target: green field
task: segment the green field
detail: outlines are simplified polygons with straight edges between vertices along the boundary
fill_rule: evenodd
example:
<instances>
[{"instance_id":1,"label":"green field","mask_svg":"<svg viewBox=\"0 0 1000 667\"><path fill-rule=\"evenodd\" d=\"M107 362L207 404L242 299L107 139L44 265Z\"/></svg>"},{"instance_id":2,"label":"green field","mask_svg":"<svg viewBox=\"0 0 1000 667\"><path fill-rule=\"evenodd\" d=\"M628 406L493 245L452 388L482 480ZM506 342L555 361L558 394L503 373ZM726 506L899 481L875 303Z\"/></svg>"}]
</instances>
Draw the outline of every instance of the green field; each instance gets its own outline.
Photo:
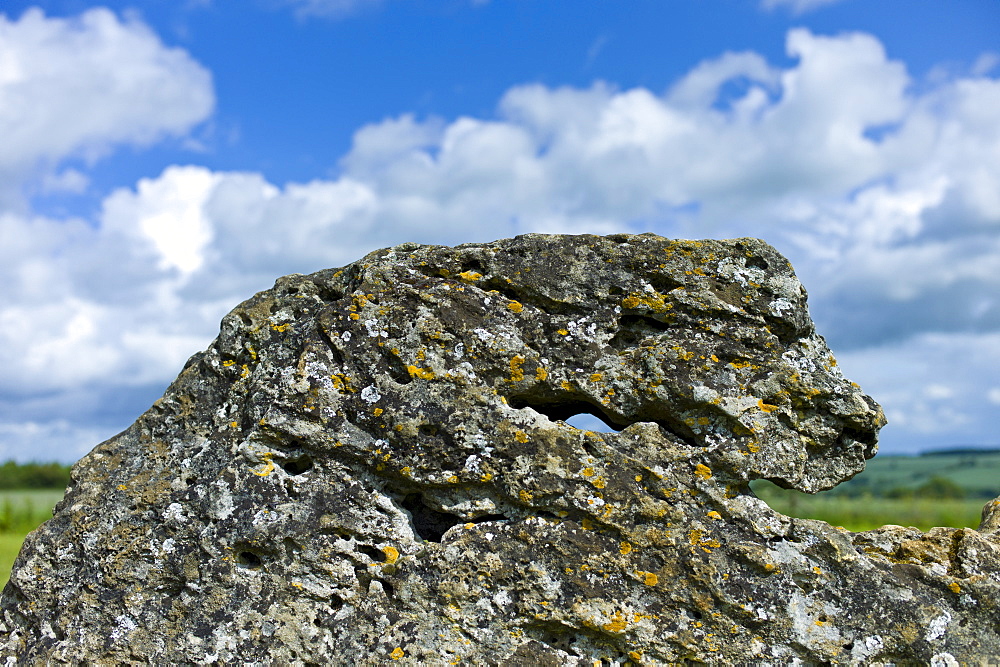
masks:
<instances>
[{"instance_id":1,"label":"green field","mask_svg":"<svg viewBox=\"0 0 1000 667\"><path fill-rule=\"evenodd\" d=\"M830 490L813 495L779 488L768 482L758 481L752 484L755 493L776 510L789 516L818 519L855 531L867 530L890 524L916 527L924 531L935 526L978 528L983 507L989 500L1000 496L1000 451L953 450L949 452L925 454L918 456L877 456L868 462L865 470L854 478Z\"/></svg>"},{"instance_id":2,"label":"green field","mask_svg":"<svg viewBox=\"0 0 1000 667\"><path fill-rule=\"evenodd\" d=\"M789 516L816 519L857 532L892 524L915 527L923 531L936 526L978 528L983 507L989 501L985 499L947 499L912 497L908 498L886 498L862 495L854 497L827 492L814 495L780 489L766 482L754 482L752 486L756 494L768 503L775 510Z\"/></svg>"},{"instance_id":3,"label":"green field","mask_svg":"<svg viewBox=\"0 0 1000 667\"><path fill-rule=\"evenodd\" d=\"M63 496L63 490L0 490L0 586L6 584L15 559L25 536L32 530L52 516L52 509Z\"/></svg>"},{"instance_id":4,"label":"green field","mask_svg":"<svg viewBox=\"0 0 1000 667\"><path fill-rule=\"evenodd\" d=\"M827 493L856 496L870 495L884 496L893 489L916 491L919 487L935 477L946 478L962 489L968 499L981 498L983 502L1000 496L1000 451L953 450L948 452L924 454L919 456L884 456L878 455L869 461L864 472Z\"/></svg>"}]
</instances>

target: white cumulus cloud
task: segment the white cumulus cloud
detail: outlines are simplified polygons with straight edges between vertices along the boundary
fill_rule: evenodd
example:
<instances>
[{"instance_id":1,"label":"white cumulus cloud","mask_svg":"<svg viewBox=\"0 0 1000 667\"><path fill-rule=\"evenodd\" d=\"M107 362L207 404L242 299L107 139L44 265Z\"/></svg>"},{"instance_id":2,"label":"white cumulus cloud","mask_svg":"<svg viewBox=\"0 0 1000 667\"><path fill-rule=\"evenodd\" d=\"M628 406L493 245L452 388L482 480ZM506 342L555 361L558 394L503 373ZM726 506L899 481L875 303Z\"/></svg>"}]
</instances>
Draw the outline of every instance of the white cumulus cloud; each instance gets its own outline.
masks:
<instances>
[{"instance_id":1,"label":"white cumulus cloud","mask_svg":"<svg viewBox=\"0 0 1000 667\"><path fill-rule=\"evenodd\" d=\"M21 186L40 171L47 176L46 187L78 190L86 183L78 172L49 173L68 156L94 160L119 144L147 145L166 136L181 136L209 115L214 105L211 75L183 50L166 47L150 29L137 20L122 19L107 9L95 8L73 18L51 18L35 7L13 20L0 13L0 135L4 143L0 158L0 207L18 200Z\"/></svg>"}]
</instances>

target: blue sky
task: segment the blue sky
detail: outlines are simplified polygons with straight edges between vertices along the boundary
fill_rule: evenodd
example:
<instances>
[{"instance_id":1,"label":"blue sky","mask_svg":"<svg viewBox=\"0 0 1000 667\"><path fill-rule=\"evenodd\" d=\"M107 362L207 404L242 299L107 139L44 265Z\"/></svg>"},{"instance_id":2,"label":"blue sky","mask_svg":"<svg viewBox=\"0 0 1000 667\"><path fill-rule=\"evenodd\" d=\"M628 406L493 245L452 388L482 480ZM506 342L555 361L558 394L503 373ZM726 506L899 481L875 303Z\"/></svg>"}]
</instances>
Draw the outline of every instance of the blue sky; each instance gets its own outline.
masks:
<instances>
[{"instance_id":1,"label":"blue sky","mask_svg":"<svg viewBox=\"0 0 1000 667\"><path fill-rule=\"evenodd\" d=\"M810 293L810 308L846 374L882 403L890 420L882 436L882 452L895 453L958 445L1000 446L994 427L1000 402L1000 4L993 0L637 0L633 2L516 0L159 0L135 3L68 1L3 3L0 15L0 458L74 460L133 421L163 390L191 353L208 346L225 311L283 274L343 265L378 247L409 241L454 244L534 231L566 233L632 231L684 237L760 236L788 255Z\"/></svg>"}]
</instances>

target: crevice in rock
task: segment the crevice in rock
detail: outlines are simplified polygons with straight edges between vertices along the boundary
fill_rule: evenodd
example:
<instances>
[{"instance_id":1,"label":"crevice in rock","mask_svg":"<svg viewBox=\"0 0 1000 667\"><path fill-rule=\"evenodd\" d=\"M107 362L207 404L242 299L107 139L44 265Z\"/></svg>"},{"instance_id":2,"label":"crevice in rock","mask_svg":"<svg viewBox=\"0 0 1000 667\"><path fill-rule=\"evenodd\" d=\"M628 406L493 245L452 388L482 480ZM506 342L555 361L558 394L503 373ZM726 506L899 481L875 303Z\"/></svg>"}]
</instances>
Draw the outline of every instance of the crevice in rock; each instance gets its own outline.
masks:
<instances>
[{"instance_id":1,"label":"crevice in rock","mask_svg":"<svg viewBox=\"0 0 1000 667\"><path fill-rule=\"evenodd\" d=\"M643 340L649 337L660 335L674 327L669 324L647 315L624 315L619 318L617 334L608 342L611 347L617 349L636 347Z\"/></svg>"},{"instance_id":2,"label":"crevice in rock","mask_svg":"<svg viewBox=\"0 0 1000 667\"><path fill-rule=\"evenodd\" d=\"M420 538L426 541L441 542L442 537L447 530L455 525L464 522L463 518L457 515L436 510L426 504L421 494L417 493L410 493L400 501L400 505L409 512L414 533Z\"/></svg>"},{"instance_id":3,"label":"crevice in rock","mask_svg":"<svg viewBox=\"0 0 1000 667\"><path fill-rule=\"evenodd\" d=\"M293 559L303 551L302 547L296 541L289 537L287 537L282 540L282 544L285 550L285 554L289 559Z\"/></svg>"},{"instance_id":4,"label":"crevice in rock","mask_svg":"<svg viewBox=\"0 0 1000 667\"><path fill-rule=\"evenodd\" d=\"M644 276L645 280L660 294L666 294L674 290L684 287L684 283L666 274L655 273Z\"/></svg>"},{"instance_id":5,"label":"crevice in rock","mask_svg":"<svg viewBox=\"0 0 1000 667\"><path fill-rule=\"evenodd\" d=\"M774 334L783 346L789 347L796 343L799 339L805 336L809 333L808 329L801 330L788 320L770 315L763 315L764 319L770 332Z\"/></svg>"},{"instance_id":6,"label":"crevice in rock","mask_svg":"<svg viewBox=\"0 0 1000 667\"><path fill-rule=\"evenodd\" d=\"M284 487L288 496L292 500L298 500L300 496L300 493L294 482L290 479L286 479L284 482Z\"/></svg>"},{"instance_id":7,"label":"crevice in rock","mask_svg":"<svg viewBox=\"0 0 1000 667\"><path fill-rule=\"evenodd\" d=\"M363 553L376 562L385 562L386 556L384 552L369 545L364 544L360 544L355 548L362 553Z\"/></svg>"},{"instance_id":8,"label":"crevice in rock","mask_svg":"<svg viewBox=\"0 0 1000 667\"><path fill-rule=\"evenodd\" d=\"M843 429L837 440L837 444L846 448L850 446L846 442L847 439L862 443L865 447L865 458L868 459L874 456L877 449L878 438L876 433L866 430L859 429L848 426Z\"/></svg>"},{"instance_id":9,"label":"crevice in rock","mask_svg":"<svg viewBox=\"0 0 1000 667\"><path fill-rule=\"evenodd\" d=\"M490 277L476 285L485 291L496 291L509 300L517 301L525 305L530 305L548 314L555 314L567 316L572 316L580 313L582 309L570 303L553 299L535 290L530 291L515 283L510 283L495 277Z\"/></svg>"},{"instance_id":10,"label":"crevice in rock","mask_svg":"<svg viewBox=\"0 0 1000 667\"><path fill-rule=\"evenodd\" d=\"M381 348L382 357L385 363L385 368L389 375L397 384L404 385L412 382L413 378L403 360L389 349L383 347Z\"/></svg>"},{"instance_id":11,"label":"crevice in rock","mask_svg":"<svg viewBox=\"0 0 1000 667\"><path fill-rule=\"evenodd\" d=\"M316 328L322 341L326 344L330 351L333 363L339 366L343 366L345 361L343 352L339 349L339 344L335 342L328 332L327 328L330 324L328 319L329 314L325 313L319 317Z\"/></svg>"},{"instance_id":12,"label":"crevice in rock","mask_svg":"<svg viewBox=\"0 0 1000 667\"><path fill-rule=\"evenodd\" d=\"M511 519L507 515L500 513L496 513L492 514L487 514L465 520L465 523L470 523L475 524L487 522L495 522L508 521Z\"/></svg>"}]
</instances>

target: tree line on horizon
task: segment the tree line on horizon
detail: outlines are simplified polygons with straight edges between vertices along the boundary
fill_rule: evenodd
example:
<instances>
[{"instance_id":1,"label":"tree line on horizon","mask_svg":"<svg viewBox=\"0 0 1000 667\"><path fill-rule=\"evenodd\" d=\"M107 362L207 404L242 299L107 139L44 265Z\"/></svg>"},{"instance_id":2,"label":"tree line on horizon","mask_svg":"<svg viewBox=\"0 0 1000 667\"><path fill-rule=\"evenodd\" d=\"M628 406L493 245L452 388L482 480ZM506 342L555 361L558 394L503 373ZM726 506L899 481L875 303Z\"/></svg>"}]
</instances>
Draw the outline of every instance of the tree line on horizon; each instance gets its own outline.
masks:
<instances>
[{"instance_id":1,"label":"tree line on horizon","mask_svg":"<svg viewBox=\"0 0 1000 667\"><path fill-rule=\"evenodd\" d=\"M63 489L69 484L71 466L55 462L43 463L34 462L26 463L18 463L12 460L0 464L0 490L27 489Z\"/></svg>"}]
</instances>

